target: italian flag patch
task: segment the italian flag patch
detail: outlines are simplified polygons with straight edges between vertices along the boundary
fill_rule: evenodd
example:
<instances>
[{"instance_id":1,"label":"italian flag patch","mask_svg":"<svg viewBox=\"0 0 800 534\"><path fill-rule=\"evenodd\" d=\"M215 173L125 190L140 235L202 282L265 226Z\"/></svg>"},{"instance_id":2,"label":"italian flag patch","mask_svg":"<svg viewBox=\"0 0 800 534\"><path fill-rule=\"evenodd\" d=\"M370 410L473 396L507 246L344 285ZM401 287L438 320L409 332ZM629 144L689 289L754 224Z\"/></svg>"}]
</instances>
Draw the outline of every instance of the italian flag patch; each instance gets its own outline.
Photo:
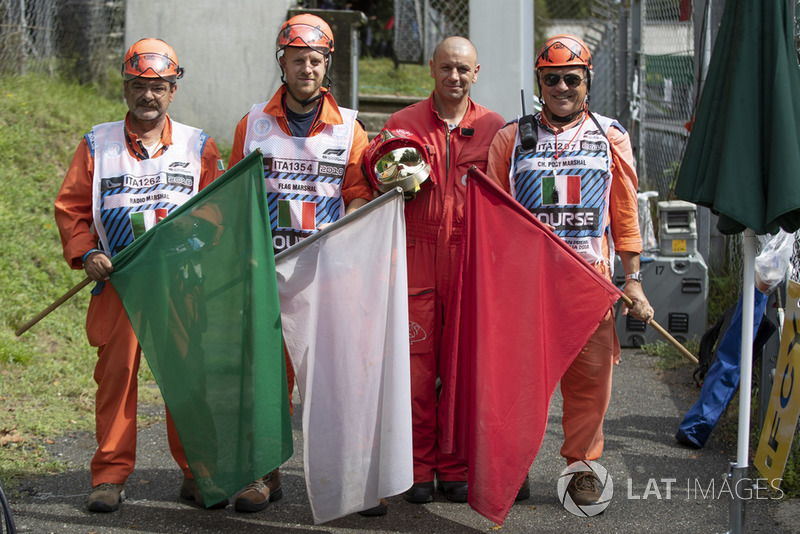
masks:
<instances>
[{"instance_id":1,"label":"italian flag patch","mask_svg":"<svg viewBox=\"0 0 800 534\"><path fill-rule=\"evenodd\" d=\"M297 200L278 200L278 228L289 228L297 230L316 230L316 203Z\"/></svg>"},{"instance_id":2,"label":"italian flag patch","mask_svg":"<svg viewBox=\"0 0 800 534\"><path fill-rule=\"evenodd\" d=\"M160 209L131 213L130 216L130 220L135 240L143 234L161 220L167 216L167 209L159 208Z\"/></svg>"},{"instance_id":3,"label":"italian flag patch","mask_svg":"<svg viewBox=\"0 0 800 534\"><path fill-rule=\"evenodd\" d=\"M547 176L542 178L542 205L576 205L581 203L581 185L580 176L574 175L558 175L554 176Z\"/></svg>"}]
</instances>

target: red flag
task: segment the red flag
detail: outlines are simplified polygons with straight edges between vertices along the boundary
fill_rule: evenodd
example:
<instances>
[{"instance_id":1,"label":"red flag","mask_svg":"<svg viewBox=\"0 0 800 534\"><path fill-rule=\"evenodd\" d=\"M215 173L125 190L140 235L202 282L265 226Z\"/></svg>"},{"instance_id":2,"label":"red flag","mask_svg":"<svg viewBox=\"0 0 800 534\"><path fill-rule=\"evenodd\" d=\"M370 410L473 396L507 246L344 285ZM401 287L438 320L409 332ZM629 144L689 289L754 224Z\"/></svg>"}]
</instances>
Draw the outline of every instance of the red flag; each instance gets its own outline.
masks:
<instances>
[{"instance_id":1,"label":"red flag","mask_svg":"<svg viewBox=\"0 0 800 534\"><path fill-rule=\"evenodd\" d=\"M482 173L472 167L468 184L465 211L465 238L461 314L459 325L459 364L454 404L459 415L453 428L456 452L469 458L469 503L476 511L498 524L504 521L543 441L551 397L559 380L622 293L521 205Z\"/></svg>"}]
</instances>

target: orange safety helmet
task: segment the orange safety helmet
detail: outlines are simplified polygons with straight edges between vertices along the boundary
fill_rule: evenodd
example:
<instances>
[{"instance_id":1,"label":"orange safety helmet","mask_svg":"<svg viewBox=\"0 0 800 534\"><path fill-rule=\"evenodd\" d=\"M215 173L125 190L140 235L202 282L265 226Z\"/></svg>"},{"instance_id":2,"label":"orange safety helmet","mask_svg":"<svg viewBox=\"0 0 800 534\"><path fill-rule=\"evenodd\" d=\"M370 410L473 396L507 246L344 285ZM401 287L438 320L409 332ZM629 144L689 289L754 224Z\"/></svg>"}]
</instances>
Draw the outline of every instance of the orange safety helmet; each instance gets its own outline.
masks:
<instances>
[{"instance_id":1,"label":"orange safety helmet","mask_svg":"<svg viewBox=\"0 0 800 534\"><path fill-rule=\"evenodd\" d=\"M122 75L125 82L137 77L150 78L161 78L170 83L174 83L184 75L184 69L178 65L177 56L172 47L162 40L154 38L145 38L136 42L127 50L122 67Z\"/></svg>"},{"instance_id":2,"label":"orange safety helmet","mask_svg":"<svg viewBox=\"0 0 800 534\"><path fill-rule=\"evenodd\" d=\"M580 39L574 36L565 34L561 34L550 38L544 42L537 54L535 67L537 70L544 67L556 67L571 66L575 65L582 66L590 70L592 69L592 59L591 54L586 44Z\"/></svg>"},{"instance_id":3,"label":"orange safety helmet","mask_svg":"<svg viewBox=\"0 0 800 534\"><path fill-rule=\"evenodd\" d=\"M587 96L587 104L590 90L593 72L592 56L585 42L574 36L566 34L560 34L547 39L540 48L537 54L535 67L536 71L536 80L539 90L539 95L542 95L541 81L539 73L542 67L584 66L586 74Z\"/></svg>"},{"instance_id":4,"label":"orange safety helmet","mask_svg":"<svg viewBox=\"0 0 800 534\"><path fill-rule=\"evenodd\" d=\"M423 183L427 181L431 173L431 166L427 150L414 134L405 130L399 129L392 130L384 129L371 141L364 154L364 163L365 171L373 187L382 192L387 192L397 187L402 188L407 199L413 198Z\"/></svg>"},{"instance_id":5,"label":"orange safety helmet","mask_svg":"<svg viewBox=\"0 0 800 534\"><path fill-rule=\"evenodd\" d=\"M279 33L276 43L278 53L288 46L310 48L326 56L334 51L334 38L330 26L321 18L313 14L303 13L290 18L284 23Z\"/></svg>"}]
</instances>

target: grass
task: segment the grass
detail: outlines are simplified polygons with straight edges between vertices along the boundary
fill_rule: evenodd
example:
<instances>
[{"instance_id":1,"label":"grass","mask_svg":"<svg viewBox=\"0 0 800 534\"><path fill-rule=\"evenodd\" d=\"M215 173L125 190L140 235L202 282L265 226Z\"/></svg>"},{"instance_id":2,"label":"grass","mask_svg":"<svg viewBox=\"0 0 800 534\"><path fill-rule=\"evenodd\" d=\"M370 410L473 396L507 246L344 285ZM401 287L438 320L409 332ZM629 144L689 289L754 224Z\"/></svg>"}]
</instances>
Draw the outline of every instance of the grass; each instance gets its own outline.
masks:
<instances>
[{"instance_id":1,"label":"grass","mask_svg":"<svg viewBox=\"0 0 800 534\"><path fill-rule=\"evenodd\" d=\"M367 95L397 95L427 97L433 89L433 81L430 75L430 69L427 63L423 65L411 64L401 64L395 67L393 60L389 58L362 58L359 62L359 93Z\"/></svg>"},{"instance_id":2,"label":"grass","mask_svg":"<svg viewBox=\"0 0 800 534\"><path fill-rule=\"evenodd\" d=\"M84 278L83 272L70 270L63 258L58 231L53 218L53 202L80 139L94 124L122 119L127 109L121 97L121 87L106 83L92 87L34 74L19 76L4 74L0 76L0 178L3 188L0 198L0 221L3 231L0 261L0 378L0 479L7 485L17 479L62 470L66 466L50 458L45 448L49 441L69 431L94 431L94 387L93 374L96 352L87 342L84 326L90 291L86 288L18 338L14 331ZM395 69L391 60L378 59L362 61L362 80L368 93L427 95L432 85L427 65L402 65ZM139 396L142 403L160 403L158 388L140 387ZM152 384L154 379L145 361L141 361L140 384ZM230 147L220 146L223 162L228 160ZM380 84L379 80L390 80L391 87Z\"/></svg>"},{"instance_id":3,"label":"grass","mask_svg":"<svg viewBox=\"0 0 800 534\"><path fill-rule=\"evenodd\" d=\"M682 355L675 347L665 341L659 340L655 342L643 345L639 348L648 355L657 356L658 360L656 366L660 369L664 370L675 369L683 367L694 366L695 364ZM687 350L696 356L699 348L699 342L696 338L682 344Z\"/></svg>"},{"instance_id":4,"label":"grass","mask_svg":"<svg viewBox=\"0 0 800 534\"><path fill-rule=\"evenodd\" d=\"M723 267L719 272L709 271L708 327L713 325L724 313L729 308L736 305L741 291L741 273L734 271L727 267Z\"/></svg>"},{"instance_id":5,"label":"grass","mask_svg":"<svg viewBox=\"0 0 800 534\"><path fill-rule=\"evenodd\" d=\"M84 273L70 270L62 256L60 241L53 217L53 201L80 138L93 124L122 118L126 110L122 99L99 96L96 89L35 75L22 76L1 76L0 108L0 180L4 186L0 201L0 223L4 229L0 262L0 352L0 402L3 408L0 418L0 479L6 482L17 478L62 469L44 451L47 441L68 431L94 431L94 385L92 377L96 354L86 340L84 325L89 290L84 290L18 338L14 334L15 330L81 280ZM147 382L149 370L143 365L143 379Z\"/></svg>"},{"instance_id":6,"label":"grass","mask_svg":"<svg viewBox=\"0 0 800 534\"><path fill-rule=\"evenodd\" d=\"M71 271L63 260L58 232L53 220L53 201L80 138L93 124L123 118L126 109L119 92L108 86L88 87L32 74L22 77L0 75L0 178L3 188L0 198L0 223L4 229L0 262L0 397L0 478L9 488L15 479L64 470L66 466L47 455L46 444L68 431L94 431L94 383L92 377L96 355L86 340L84 323L89 290L84 290L18 338L14 331L83 278L82 272ZM396 69L391 59L360 60L360 92L367 94L398 94L427 97L432 87L427 65L401 65ZM709 319L713 321L738 295L738 276L725 272L711 276ZM643 346L642 351L659 356L660 368L674 368L688 364L675 350L664 342ZM800 440L796 435L785 476L797 496L800 485ZM139 393L142 404L160 403L157 387L141 387ZM142 385L153 385L152 375L143 360L139 378ZM220 146L224 162L228 160L230 147ZM695 353L698 345L689 343L686 348ZM139 423L151 424L150 418Z\"/></svg>"},{"instance_id":7,"label":"grass","mask_svg":"<svg viewBox=\"0 0 800 534\"><path fill-rule=\"evenodd\" d=\"M741 291L741 274L737 269L726 266L718 272L710 272L709 278L708 322L710 327L730 307L736 305ZM792 442L784 473L781 489L787 498L800 498L800 432L796 432ZM656 366L663 370L694 366L674 348L662 340L654 343L643 345L640 349L650 355L659 357ZM738 390L722 415L714 430L715 439L735 444L737 439L739 404L739 395ZM752 402L750 424L750 456L753 461L762 431L759 419L759 408L758 403L760 383L760 361L753 369L754 383L751 392ZM692 340L683 345L696 356L699 348L699 340Z\"/></svg>"}]
</instances>

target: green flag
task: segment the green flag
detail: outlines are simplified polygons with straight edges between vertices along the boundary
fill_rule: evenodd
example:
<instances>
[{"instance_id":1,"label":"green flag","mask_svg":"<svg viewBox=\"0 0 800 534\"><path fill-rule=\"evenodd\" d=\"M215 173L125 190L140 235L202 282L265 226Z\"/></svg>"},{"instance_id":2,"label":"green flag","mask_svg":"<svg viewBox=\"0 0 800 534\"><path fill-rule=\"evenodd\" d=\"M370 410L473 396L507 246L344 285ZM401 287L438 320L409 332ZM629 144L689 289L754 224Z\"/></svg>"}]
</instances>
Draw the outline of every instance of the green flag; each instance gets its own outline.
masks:
<instances>
[{"instance_id":1,"label":"green flag","mask_svg":"<svg viewBox=\"0 0 800 534\"><path fill-rule=\"evenodd\" d=\"M208 506L236 493L239 489L284 463L292 454L292 440L275 267L260 153L254 152L115 256L111 282L118 292L177 429L191 469Z\"/></svg>"}]
</instances>

